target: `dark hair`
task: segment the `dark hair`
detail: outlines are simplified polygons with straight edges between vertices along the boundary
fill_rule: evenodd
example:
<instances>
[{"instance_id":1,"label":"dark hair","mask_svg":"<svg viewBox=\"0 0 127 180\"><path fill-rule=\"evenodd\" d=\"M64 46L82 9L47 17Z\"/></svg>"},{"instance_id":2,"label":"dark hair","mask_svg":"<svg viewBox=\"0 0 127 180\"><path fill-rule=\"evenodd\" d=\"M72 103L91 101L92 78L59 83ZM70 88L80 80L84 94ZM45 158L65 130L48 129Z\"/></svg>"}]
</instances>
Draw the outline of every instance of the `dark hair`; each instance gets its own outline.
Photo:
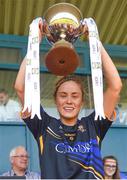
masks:
<instances>
[{"instance_id":1,"label":"dark hair","mask_svg":"<svg viewBox=\"0 0 127 180\"><path fill-rule=\"evenodd\" d=\"M56 95L59 88L63 83L69 81L73 81L79 85L81 89L82 93L82 98L84 101L84 87L83 82L80 77L73 75L67 75L69 76L65 76L60 79L56 84L54 94L54 98L56 98Z\"/></svg>"},{"instance_id":2,"label":"dark hair","mask_svg":"<svg viewBox=\"0 0 127 180\"><path fill-rule=\"evenodd\" d=\"M8 94L8 92L3 88L1 88L0 91L0 93Z\"/></svg>"},{"instance_id":3,"label":"dark hair","mask_svg":"<svg viewBox=\"0 0 127 180\"><path fill-rule=\"evenodd\" d=\"M107 156L106 155L103 159L103 165L104 165L106 160L108 159L112 159L116 161L116 170L114 174L112 179L120 179L120 173L119 169L118 162L117 158L111 155Z\"/></svg>"}]
</instances>

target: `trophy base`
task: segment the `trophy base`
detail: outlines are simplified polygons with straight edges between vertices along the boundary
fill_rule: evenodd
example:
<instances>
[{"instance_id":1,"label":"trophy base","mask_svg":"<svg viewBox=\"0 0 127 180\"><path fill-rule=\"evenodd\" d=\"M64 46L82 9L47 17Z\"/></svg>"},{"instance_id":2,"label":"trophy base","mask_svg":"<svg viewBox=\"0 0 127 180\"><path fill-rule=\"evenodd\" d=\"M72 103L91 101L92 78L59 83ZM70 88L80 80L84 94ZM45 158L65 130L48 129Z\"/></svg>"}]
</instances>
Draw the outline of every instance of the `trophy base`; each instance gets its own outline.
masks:
<instances>
[{"instance_id":1,"label":"trophy base","mask_svg":"<svg viewBox=\"0 0 127 180\"><path fill-rule=\"evenodd\" d=\"M51 49L47 54L45 58L46 67L47 67L49 71L56 75L61 76L65 76L74 72L79 64L79 57L77 53L75 51L71 43L68 42L62 39L62 40L59 41L55 43Z\"/></svg>"}]
</instances>

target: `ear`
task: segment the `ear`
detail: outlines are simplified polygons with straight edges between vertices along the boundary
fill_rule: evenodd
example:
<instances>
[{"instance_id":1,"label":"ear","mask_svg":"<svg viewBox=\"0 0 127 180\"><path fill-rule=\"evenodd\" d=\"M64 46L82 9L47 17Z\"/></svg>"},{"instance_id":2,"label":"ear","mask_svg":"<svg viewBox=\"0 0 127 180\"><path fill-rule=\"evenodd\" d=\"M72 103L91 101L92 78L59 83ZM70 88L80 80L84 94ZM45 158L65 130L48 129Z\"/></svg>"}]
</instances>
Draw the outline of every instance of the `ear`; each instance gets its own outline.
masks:
<instances>
[{"instance_id":1,"label":"ear","mask_svg":"<svg viewBox=\"0 0 127 180\"><path fill-rule=\"evenodd\" d=\"M11 164L14 162L13 157L10 157L10 160Z\"/></svg>"}]
</instances>

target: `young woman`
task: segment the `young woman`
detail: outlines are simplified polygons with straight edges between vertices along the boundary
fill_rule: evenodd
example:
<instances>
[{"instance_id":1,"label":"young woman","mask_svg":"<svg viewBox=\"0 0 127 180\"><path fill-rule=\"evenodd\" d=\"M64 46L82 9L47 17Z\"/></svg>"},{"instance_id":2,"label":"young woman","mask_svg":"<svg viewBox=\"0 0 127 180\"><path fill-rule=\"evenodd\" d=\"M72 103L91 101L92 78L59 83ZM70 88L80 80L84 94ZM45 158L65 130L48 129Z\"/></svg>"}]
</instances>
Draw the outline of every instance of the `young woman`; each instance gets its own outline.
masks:
<instances>
[{"instance_id":1,"label":"young woman","mask_svg":"<svg viewBox=\"0 0 127 180\"><path fill-rule=\"evenodd\" d=\"M42 120L39 120L36 115L32 120L28 112L23 113L23 118L26 124L27 125L37 141L39 150L40 166L42 173L42 178L55 179L76 179L103 179L104 175L103 164L102 159L100 153L100 146L103 139L113 120L114 109L116 105L119 94L122 86L120 78L116 69L111 59L105 50L103 46L101 46L101 53L103 66L103 70L105 78L107 84L107 88L104 94L104 111L107 119L105 119L94 121L94 112L90 115L88 117L84 117L80 120L78 120L78 115L81 108L84 102L84 94L83 87L81 82L78 78L74 76L70 76L64 77L56 84L56 89L54 94L56 107L57 107L60 116L59 120L52 117L47 114L44 110L42 105L40 109ZM23 106L24 102L24 92L25 72L25 68L26 60L24 59L21 65L15 84L15 88Z\"/></svg>"},{"instance_id":2,"label":"young woman","mask_svg":"<svg viewBox=\"0 0 127 180\"><path fill-rule=\"evenodd\" d=\"M104 179L120 179L120 174L119 170L118 163L117 159L113 156L106 156L103 158L104 172Z\"/></svg>"}]
</instances>

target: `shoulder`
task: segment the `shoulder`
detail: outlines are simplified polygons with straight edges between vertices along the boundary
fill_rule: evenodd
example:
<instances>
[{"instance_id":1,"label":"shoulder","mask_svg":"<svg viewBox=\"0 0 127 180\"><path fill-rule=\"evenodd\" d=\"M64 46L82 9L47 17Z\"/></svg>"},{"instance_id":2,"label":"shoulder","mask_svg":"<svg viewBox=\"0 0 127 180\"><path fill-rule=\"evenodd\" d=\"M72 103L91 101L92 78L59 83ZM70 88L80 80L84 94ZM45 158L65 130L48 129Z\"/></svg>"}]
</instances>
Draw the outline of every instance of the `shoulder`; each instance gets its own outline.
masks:
<instances>
[{"instance_id":1,"label":"shoulder","mask_svg":"<svg viewBox=\"0 0 127 180\"><path fill-rule=\"evenodd\" d=\"M105 120L103 117L101 120L97 119L99 120L95 120L95 111L94 111L89 115L87 116L82 118L81 121L81 122L85 123L88 127L94 127L92 126L100 128L103 127L107 127L111 126L112 122L113 121L109 121L106 117Z\"/></svg>"},{"instance_id":2,"label":"shoulder","mask_svg":"<svg viewBox=\"0 0 127 180\"><path fill-rule=\"evenodd\" d=\"M9 99L8 103L6 104L16 106L20 106L19 102L12 99Z\"/></svg>"},{"instance_id":3,"label":"shoulder","mask_svg":"<svg viewBox=\"0 0 127 180\"><path fill-rule=\"evenodd\" d=\"M26 175L28 177L32 179L40 179L41 177L39 172L29 171L28 171Z\"/></svg>"},{"instance_id":4,"label":"shoulder","mask_svg":"<svg viewBox=\"0 0 127 180\"><path fill-rule=\"evenodd\" d=\"M86 121L84 122L90 121L94 121L95 113L94 109L90 114L86 116L81 118L81 121Z\"/></svg>"},{"instance_id":5,"label":"shoulder","mask_svg":"<svg viewBox=\"0 0 127 180\"><path fill-rule=\"evenodd\" d=\"M10 176L10 171L9 171L2 173L1 177L2 176Z\"/></svg>"}]
</instances>

